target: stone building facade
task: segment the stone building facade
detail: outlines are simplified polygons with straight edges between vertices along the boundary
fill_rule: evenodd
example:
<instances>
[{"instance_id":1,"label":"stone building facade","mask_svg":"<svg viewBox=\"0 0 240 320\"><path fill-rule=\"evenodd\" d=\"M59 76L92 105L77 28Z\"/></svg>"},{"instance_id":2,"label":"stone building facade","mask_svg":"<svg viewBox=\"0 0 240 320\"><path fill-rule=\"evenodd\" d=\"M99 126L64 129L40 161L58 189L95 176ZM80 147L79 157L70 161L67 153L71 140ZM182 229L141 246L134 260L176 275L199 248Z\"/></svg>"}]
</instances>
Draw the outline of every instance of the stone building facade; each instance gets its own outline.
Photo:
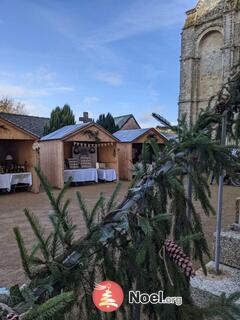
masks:
<instances>
[{"instance_id":1,"label":"stone building facade","mask_svg":"<svg viewBox=\"0 0 240 320\"><path fill-rule=\"evenodd\" d=\"M182 34L181 63L179 109L180 115L186 113L190 122L194 122L200 110L206 107L210 98L218 92L222 84L227 81L229 75L232 67L240 63L240 0L199 0L197 6L193 9L186 12L187 16Z\"/></svg>"}]
</instances>

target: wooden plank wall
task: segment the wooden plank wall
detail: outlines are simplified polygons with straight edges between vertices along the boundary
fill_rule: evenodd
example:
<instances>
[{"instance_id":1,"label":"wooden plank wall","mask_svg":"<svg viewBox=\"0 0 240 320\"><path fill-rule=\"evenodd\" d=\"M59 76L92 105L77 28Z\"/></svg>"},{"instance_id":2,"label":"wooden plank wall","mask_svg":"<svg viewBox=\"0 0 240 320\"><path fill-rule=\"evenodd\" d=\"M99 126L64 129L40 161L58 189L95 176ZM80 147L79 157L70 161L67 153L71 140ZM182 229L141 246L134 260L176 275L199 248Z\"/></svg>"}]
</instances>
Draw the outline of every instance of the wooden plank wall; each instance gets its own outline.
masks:
<instances>
[{"instance_id":1,"label":"wooden plank wall","mask_svg":"<svg viewBox=\"0 0 240 320\"><path fill-rule=\"evenodd\" d=\"M130 118L124 125L121 129L122 130L137 129L139 129L139 126L133 118Z\"/></svg>"},{"instance_id":2,"label":"wooden plank wall","mask_svg":"<svg viewBox=\"0 0 240 320\"><path fill-rule=\"evenodd\" d=\"M72 158L72 142L64 142L64 159Z\"/></svg>"},{"instance_id":3,"label":"wooden plank wall","mask_svg":"<svg viewBox=\"0 0 240 320\"><path fill-rule=\"evenodd\" d=\"M117 176L118 180L119 178L119 167L117 151L117 145L115 142L113 146L103 146L98 148L98 161L101 162L106 163L106 167L109 168L115 169Z\"/></svg>"},{"instance_id":4,"label":"wooden plank wall","mask_svg":"<svg viewBox=\"0 0 240 320\"><path fill-rule=\"evenodd\" d=\"M24 163L26 160L28 164L28 171L32 172L33 184L31 189L34 193L38 193L40 188L40 182L36 174L34 167L38 166L39 164L39 155L36 150L35 152L32 148L33 142L27 141L17 141L16 144L18 147L17 158L17 162L20 163Z\"/></svg>"},{"instance_id":5,"label":"wooden plank wall","mask_svg":"<svg viewBox=\"0 0 240 320\"><path fill-rule=\"evenodd\" d=\"M34 166L38 166L39 160L39 156L37 152L32 149L32 144L33 146L34 141L19 140L1 140L0 138L0 162L4 163L6 155L8 154L12 155L15 163L20 164L24 164L26 160L28 167L28 171L32 173L33 180L33 184L31 190L32 192L37 193L39 192L40 183L35 171Z\"/></svg>"},{"instance_id":6,"label":"wooden plank wall","mask_svg":"<svg viewBox=\"0 0 240 320\"><path fill-rule=\"evenodd\" d=\"M160 144L164 144L166 140L157 132L153 130L150 131L146 134L135 140L134 139L134 143L143 143L148 141L148 135L153 134L154 134L157 140L157 143Z\"/></svg>"},{"instance_id":7,"label":"wooden plank wall","mask_svg":"<svg viewBox=\"0 0 240 320\"><path fill-rule=\"evenodd\" d=\"M106 133L99 128L94 124L91 126L90 126L84 130L83 130L68 137L65 141L76 141L89 142L93 142L94 138L92 136L88 136L88 134L83 133L87 131L97 132L98 134L98 139L100 139L100 142L111 142L116 143L116 141L111 135Z\"/></svg>"},{"instance_id":8,"label":"wooden plank wall","mask_svg":"<svg viewBox=\"0 0 240 320\"><path fill-rule=\"evenodd\" d=\"M14 126L10 124L2 119L0 119L0 139L19 140L37 140L37 138L33 136L32 136L21 129Z\"/></svg>"},{"instance_id":9,"label":"wooden plank wall","mask_svg":"<svg viewBox=\"0 0 240 320\"><path fill-rule=\"evenodd\" d=\"M64 184L64 180L63 176L64 172L64 154L63 141L48 141L46 142L40 142L40 166L42 171L52 186L58 188L62 188Z\"/></svg>"},{"instance_id":10,"label":"wooden plank wall","mask_svg":"<svg viewBox=\"0 0 240 320\"><path fill-rule=\"evenodd\" d=\"M119 166L119 176L120 180L125 180L130 181L132 178L131 168L132 166L132 144L130 143L120 143L118 144L117 145L118 158Z\"/></svg>"}]
</instances>

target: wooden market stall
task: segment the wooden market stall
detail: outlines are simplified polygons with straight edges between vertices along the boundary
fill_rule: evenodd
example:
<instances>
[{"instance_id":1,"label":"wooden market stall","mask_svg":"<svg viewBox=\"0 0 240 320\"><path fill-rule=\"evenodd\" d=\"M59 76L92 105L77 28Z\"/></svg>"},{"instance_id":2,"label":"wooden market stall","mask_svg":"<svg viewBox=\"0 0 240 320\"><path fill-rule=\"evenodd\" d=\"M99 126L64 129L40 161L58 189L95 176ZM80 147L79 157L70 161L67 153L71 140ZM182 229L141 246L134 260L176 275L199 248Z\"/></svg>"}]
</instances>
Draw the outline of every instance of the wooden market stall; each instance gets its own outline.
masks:
<instances>
[{"instance_id":1,"label":"wooden market stall","mask_svg":"<svg viewBox=\"0 0 240 320\"><path fill-rule=\"evenodd\" d=\"M119 179L131 181L132 177L132 169L133 165L140 161L141 157L142 147L143 143L149 141L149 139L154 137L159 145L163 147L165 142L166 142L167 138L154 128L148 128L144 129L140 129L120 130L113 134L115 138L117 138L120 142L117 147L118 152L119 170ZM152 152L149 156L152 158ZM149 160L152 162L152 159Z\"/></svg>"},{"instance_id":2,"label":"wooden market stall","mask_svg":"<svg viewBox=\"0 0 240 320\"><path fill-rule=\"evenodd\" d=\"M11 120L15 118L19 119L20 116L0 113L0 191L10 191L20 187L25 187L34 192L39 192L39 181L33 168L38 165L38 158L37 141L39 137L31 132L24 129Z\"/></svg>"},{"instance_id":3,"label":"wooden market stall","mask_svg":"<svg viewBox=\"0 0 240 320\"><path fill-rule=\"evenodd\" d=\"M42 171L53 187L61 188L68 179L71 178L73 182L98 182L99 180L112 181L118 179L118 158L116 152L116 148L118 140L105 130L105 129L93 122L87 123L66 126L44 137L40 141L40 165Z\"/></svg>"}]
</instances>

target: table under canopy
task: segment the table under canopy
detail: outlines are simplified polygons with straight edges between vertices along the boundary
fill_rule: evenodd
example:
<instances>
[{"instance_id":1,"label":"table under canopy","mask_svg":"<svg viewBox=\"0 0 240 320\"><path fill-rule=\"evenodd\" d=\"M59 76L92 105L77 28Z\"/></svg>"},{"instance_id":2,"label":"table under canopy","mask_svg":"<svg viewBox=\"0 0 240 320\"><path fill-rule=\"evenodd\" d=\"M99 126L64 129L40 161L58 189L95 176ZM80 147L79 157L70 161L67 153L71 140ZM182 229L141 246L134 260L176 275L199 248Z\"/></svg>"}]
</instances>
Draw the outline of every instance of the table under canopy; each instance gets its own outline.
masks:
<instances>
[{"instance_id":1,"label":"table under canopy","mask_svg":"<svg viewBox=\"0 0 240 320\"><path fill-rule=\"evenodd\" d=\"M5 189L8 191L12 190L11 189L11 186L21 184L32 186L32 176L31 172L25 172L23 173L10 173L0 174L0 189Z\"/></svg>"},{"instance_id":2,"label":"table under canopy","mask_svg":"<svg viewBox=\"0 0 240 320\"><path fill-rule=\"evenodd\" d=\"M89 182L93 181L94 182L98 182L98 178L97 169L93 168L88 168L86 169L70 169L64 170L64 182L67 182L70 178L72 181L73 182Z\"/></svg>"},{"instance_id":3,"label":"table under canopy","mask_svg":"<svg viewBox=\"0 0 240 320\"><path fill-rule=\"evenodd\" d=\"M80 169L68 169L64 170L64 182L66 182L70 179L74 182L98 182L98 179L106 181L113 181L117 179L116 172L114 169L104 169L88 168L84 169L78 168Z\"/></svg>"},{"instance_id":4,"label":"table under canopy","mask_svg":"<svg viewBox=\"0 0 240 320\"><path fill-rule=\"evenodd\" d=\"M107 169L97 169L98 175L98 179L110 182L115 180L117 179L116 172L114 169L110 169L111 168Z\"/></svg>"}]
</instances>

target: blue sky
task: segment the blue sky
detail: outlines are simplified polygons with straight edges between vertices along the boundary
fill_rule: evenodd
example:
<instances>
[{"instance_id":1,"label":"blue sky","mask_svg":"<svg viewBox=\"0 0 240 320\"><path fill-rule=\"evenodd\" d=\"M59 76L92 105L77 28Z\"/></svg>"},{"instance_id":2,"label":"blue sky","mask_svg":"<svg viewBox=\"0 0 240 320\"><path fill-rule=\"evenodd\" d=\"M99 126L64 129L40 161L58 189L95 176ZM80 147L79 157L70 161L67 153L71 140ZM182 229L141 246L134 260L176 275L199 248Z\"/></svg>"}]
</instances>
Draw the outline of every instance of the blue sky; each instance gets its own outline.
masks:
<instances>
[{"instance_id":1,"label":"blue sky","mask_svg":"<svg viewBox=\"0 0 240 320\"><path fill-rule=\"evenodd\" d=\"M195 6L197 0L50 0L0 0L0 96L8 96L24 103L29 114L44 116L49 116L51 109L58 105L69 103L78 119L84 110L89 112L95 118L101 113L111 112L115 116L123 114L133 113L141 125L145 127L158 124L151 116L152 111L160 113L171 121L176 121L178 112L180 40L180 35L185 17L185 11Z\"/></svg>"}]
</instances>

